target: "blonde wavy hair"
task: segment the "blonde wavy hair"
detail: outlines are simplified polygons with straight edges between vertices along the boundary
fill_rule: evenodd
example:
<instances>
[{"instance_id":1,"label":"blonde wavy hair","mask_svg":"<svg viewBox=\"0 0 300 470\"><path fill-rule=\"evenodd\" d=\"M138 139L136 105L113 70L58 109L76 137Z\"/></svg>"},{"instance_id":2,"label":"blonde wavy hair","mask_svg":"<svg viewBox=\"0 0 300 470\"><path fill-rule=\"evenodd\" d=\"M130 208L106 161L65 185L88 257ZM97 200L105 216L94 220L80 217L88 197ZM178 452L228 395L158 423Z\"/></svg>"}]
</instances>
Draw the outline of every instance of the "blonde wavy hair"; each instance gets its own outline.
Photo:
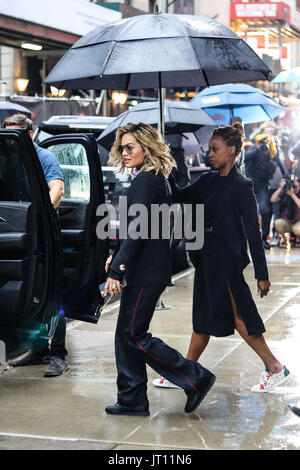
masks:
<instances>
[{"instance_id":1,"label":"blonde wavy hair","mask_svg":"<svg viewBox=\"0 0 300 470\"><path fill-rule=\"evenodd\" d=\"M170 152L169 146L164 143L162 138L158 131L152 126L142 123L137 124L129 123L117 130L115 141L110 151L108 163L115 166L121 165L121 169L122 173L126 169L120 148L122 141L122 137L126 134L131 133L146 153L145 158L141 167L141 171L148 171L155 170L156 174L160 172L167 178L171 172L173 167L177 167L176 163Z\"/></svg>"}]
</instances>

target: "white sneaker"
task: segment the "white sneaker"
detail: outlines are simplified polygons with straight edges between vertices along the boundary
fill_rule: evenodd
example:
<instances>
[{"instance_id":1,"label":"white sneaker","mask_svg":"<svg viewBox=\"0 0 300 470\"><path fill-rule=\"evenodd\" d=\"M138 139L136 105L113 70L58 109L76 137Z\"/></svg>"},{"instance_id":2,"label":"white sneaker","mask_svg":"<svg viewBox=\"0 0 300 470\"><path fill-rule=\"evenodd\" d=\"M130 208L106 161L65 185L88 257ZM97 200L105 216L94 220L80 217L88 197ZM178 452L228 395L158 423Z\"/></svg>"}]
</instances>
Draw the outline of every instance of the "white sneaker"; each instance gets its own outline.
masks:
<instances>
[{"instance_id":1,"label":"white sneaker","mask_svg":"<svg viewBox=\"0 0 300 470\"><path fill-rule=\"evenodd\" d=\"M154 386L164 388L181 388L176 385L172 383L166 379L162 377L159 379L154 379L153 382L152 382Z\"/></svg>"},{"instance_id":2,"label":"white sneaker","mask_svg":"<svg viewBox=\"0 0 300 470\"><path fill-rule=\"evenodd\" d=\"M262 393L269 392L273 390L279 385L283 383L288 377L290 375L290 371L284 366L283 370L277 374L273 374L266 370L261 374L260 380L259 384L253 386L251 389L252 392L257 392Z\"/></svg>"}]
</instances>

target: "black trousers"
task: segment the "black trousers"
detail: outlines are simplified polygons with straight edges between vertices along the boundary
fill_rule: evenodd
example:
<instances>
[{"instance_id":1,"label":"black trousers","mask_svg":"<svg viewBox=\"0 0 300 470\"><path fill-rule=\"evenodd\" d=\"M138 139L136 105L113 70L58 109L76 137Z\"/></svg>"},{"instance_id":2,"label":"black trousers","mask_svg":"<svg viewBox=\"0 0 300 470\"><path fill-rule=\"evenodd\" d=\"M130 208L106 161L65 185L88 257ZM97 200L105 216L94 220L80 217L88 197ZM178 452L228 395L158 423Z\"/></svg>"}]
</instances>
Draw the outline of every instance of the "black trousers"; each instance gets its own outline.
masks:
<instances>
[{"instance_id":1,"label":"black trousers","mask_svg":"<svg viewBox=\"0 0 300 470\"><path fill-rule=\"evenodd\" d=\"M147 286L143 287L127 285L123 290L115 338L115 350L118 375L117 381L118 391L118 402L125 406L149 406L147 395L147 381L146 364L153 368L157 373L174 383L188 392L193 391L198 392L201 380L204 374L205 370L198 362L185 359L180 353L149 333L148 328L158 300L166 286Z\"/></svg>"},{"instance_id":2,"label":"black trousers","mask_svg":"<svg viewBox=\"0 0 300 470\"><path fill-rule=\"evenodd\" d=\"M66 321L64 315L60 312L57 321L57 323L53 338L52 338L50 350L49 349L48 342L49 338L47 329L48 325L44 324L41 326L39 334L33 343L31 348L33 352L42 353L46 353L49 351L49 356L57 356L64 359L68 353L65 346L66 338Z\"/></svg>"}]
</instances>

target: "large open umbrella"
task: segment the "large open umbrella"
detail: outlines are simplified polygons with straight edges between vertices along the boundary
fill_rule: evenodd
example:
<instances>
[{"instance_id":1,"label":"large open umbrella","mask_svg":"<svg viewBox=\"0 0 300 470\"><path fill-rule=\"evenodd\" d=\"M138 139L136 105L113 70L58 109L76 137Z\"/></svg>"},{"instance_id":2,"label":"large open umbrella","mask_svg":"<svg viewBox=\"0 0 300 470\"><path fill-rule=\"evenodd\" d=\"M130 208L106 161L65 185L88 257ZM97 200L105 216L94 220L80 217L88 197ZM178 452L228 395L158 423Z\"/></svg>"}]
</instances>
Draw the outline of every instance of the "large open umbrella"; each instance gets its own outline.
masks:
<instances>
[{"instance_id":1,"label":"large open umbrella","mask_svg":"<svg viewBox=\"0 0 300 470\"><path fill-rule=\"evenodd\" d=\"M296 67L289 70L280 72L272 81L274 83L283 83L296 81L300 81L300 67Z\"/></svg>"},{"instance_id":2,"label":"large open umbrella","mask_svg":"<svg viewBox=\"0 0 300 470\"><path fill-rule=\"evenodd\" d=\"M5 118L14 114L23 114L30 118L31 118L31 111L25 107L16 103L15 103L8 101L1 101L0 104L0 122L2 122Z\"/></svg>"},{"instance_id":3,"label":"large open umbrella","mask_svg":"<svg viewBox=\"0 0 300 470\"><path fill-rule=\"evenodd\" d=\"M216 124L220 125L229 124L233 117L239 117L245 123L262 122L274 119L286 110L280 105L265 92L247 84L231 84L218 85L205 89L192 99L191 103L201 108L212 117Z\"/></svg>"},{"instance_id":4,"label":"large open umbrella","mask_svg":"<svg viewBox=\"0 0 300 470\"><path fill-rule=\"evenodd\" d=\"M192 104L188 102L165 100L165 116L164 120L165 126L165 132L168 134L180 134L197 130L202 126L206 125L215 126L214 121L203 111ZM110 148L114 140L116 130L120 127L130 122L137 124L141 122L152 125L158 125L158 119L159 101L147 102L140 103L120 115L104 130L99 139L99 143L106 148Z\"/></svg>"},{"instance_id":5,"label":"large open umbrella","mask_svg":"<svg viewBox=\"0 0 300 470\"><path fill-rule=\"evenodd\" d=\"M44 82L60 88L75 89L114 89L125 90L153 88L183 87L206 86L233 81L237 82L253 80L264 80L270 77L271 71L249 46L232 30L210 18L186 15L164 14L149 14L129 18L110 24L97 27L77 41L52 70ZM163 103L160 107L160 129L163 130Z\"/></svg>"}]
</instances>

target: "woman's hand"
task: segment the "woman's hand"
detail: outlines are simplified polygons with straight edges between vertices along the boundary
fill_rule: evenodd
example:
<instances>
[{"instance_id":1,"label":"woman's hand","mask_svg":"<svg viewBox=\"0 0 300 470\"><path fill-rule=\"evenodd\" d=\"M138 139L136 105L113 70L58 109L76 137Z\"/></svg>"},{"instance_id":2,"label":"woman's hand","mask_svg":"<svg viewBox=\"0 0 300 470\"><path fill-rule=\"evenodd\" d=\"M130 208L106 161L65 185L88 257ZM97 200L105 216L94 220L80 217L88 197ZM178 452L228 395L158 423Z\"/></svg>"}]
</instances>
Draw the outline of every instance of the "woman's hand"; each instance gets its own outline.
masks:
<instances>
[{"instance_id":1,"label":"woman's hand","mask_svg":"<svg viewBox=\"0 0 300 470\"><path fill-rule=\"evenodd\" d=\"M109 277L106 282L106 284L104 288L104 293L106 297L107 293L114 295L120 292L121 292L121 285L120 281L113 279Z\"/></svg>"},{"instance_id":2,"label":"woman's hand","mask_svg":"<svg viewBox=\"0 0 300 470\"><path fill-rule=\"evenodd\" d=\"M258 280L257 282L258 294L259 294L261 298L267 295L269 291L271 284L269 281L270 280Z\"/></svg>"},{"instance_id":3,"label":"woman's hand","mask_svg":"<svg viewBox=\"0 0 300 470\"><path fill-rule=\"evenodd\" d=\"M112 255L111 255L107 258L105 266L105 272L107 273L109 269L112 259Z\"/></svg>"}]
</instances>

